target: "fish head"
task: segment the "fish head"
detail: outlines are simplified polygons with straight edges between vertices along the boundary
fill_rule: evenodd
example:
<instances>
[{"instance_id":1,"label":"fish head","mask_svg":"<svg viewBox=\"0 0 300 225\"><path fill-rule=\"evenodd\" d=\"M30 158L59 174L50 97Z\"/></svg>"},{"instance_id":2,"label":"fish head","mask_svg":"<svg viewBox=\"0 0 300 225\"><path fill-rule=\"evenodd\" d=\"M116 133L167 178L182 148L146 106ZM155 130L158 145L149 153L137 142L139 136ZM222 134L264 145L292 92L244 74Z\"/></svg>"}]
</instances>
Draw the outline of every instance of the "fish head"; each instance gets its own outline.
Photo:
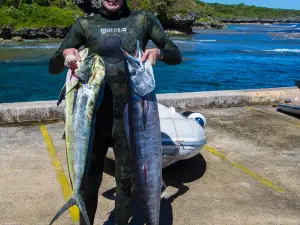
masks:
<instances>
[{"instance_id":1,"label":"fish head","mask_svg":"<svg viewBox=\"0 0 300 225\"><path fill-rule=\"evenodd\" d=\"M129 76L133 90L136 93L140 96L144 96L149 93L153 91L155 88L155 82L153 70L152 65L149 60L142 62L143 51L140 47L139 41L137 41L137 48L134 57L129 54L124 52L125 58L127 62L129 72Z\"/></svg>"},{"instance_id":2,"label":"fish head","mask_svg":"<svg viewBox=\"0 0 300 225\"><path fill-rule=\"evenodd\" d=\"M95 58L95 54L93 53L89 53L89 49L87 48L85 48L85 49L79 52L80 58L81 56L81 61L77 61L77 65L78 67L75 71L76 75L80 78L80 82L83 83L87 83L92 80L91 77L93 65Z\"/></svg>"}]
</instances>

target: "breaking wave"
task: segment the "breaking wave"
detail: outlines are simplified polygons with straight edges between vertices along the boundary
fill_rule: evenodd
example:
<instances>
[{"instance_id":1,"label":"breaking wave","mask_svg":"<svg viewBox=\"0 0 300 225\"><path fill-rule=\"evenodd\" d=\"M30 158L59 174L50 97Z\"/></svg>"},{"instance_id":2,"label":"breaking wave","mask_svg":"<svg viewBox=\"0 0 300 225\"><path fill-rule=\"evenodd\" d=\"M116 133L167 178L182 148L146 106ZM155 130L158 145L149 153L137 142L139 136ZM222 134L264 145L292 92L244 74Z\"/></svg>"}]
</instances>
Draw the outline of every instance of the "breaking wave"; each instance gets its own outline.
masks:
<instances>
[{"instance_id":1,"label":"breaking wave","mask_svg":"<svg viewBox=\"0 0 300 225\"><path fill-rule=\"evenodd\" d=\"M289 28L293 28L298 26L298 24L295 24L291 25L272 25L272 27L282 27Z\"/></svg>"},{"instance_id":2,"label":"breaking wave","mask_svg":"<svg viewBox=\"0 0 300 225\"><path fill-rule=\"evenodd\" d=\"M300 53L300 49L288 49L282 48L284 49L277 49L269 50L265 50L263 51L274 52L289 52Z\"/></svg>"},{"instance_id":3,"label":"breaking wave","mask_svg":"<svg viewBox=\"0 0 300 225\"><path fill-rule=\"evenodd\" d=\"M196 41L203 42L216 42L218 40L198 40Z\"/></svg>"},{"instance_id":4,"label":"breaking wave","mask_svg":"<svg viewBox=\"0 0 300 225\"><path fill-rule=\"evenodd\" d=\"M263 52L271 52L286 53L284 52L289 53L300 53L300 49L289 49L281 48L283 49L278 49L262 50L242 50L242 52L256 53ZM240 51L235 51L238 52Z\"/></svg>"},{"instance_id":5,"label":"breaking wave","mask_svg":"<svg viewBox=\"0 0 300 225\"><path fill-rule=\"evenodd\" d=\"M57 48L60 46L58 45L37 45L31 46L33 45L24 46L25 45L21 46L9 46L10 48L19 49L50 49Z\"/></svg>"},{"instance_id":6,"label":"breaking wave","mask_svg":"<svg viewBox=\"0 0 300 225\"><path fill-rule=\"evenodd\" d=\"M186 44L192 44L198 42L215 42L218 40L203 39L203 40L201 39L199 40L185 40L187 41L181 40L174 40L175 43Z\"/></svg>"}]
</instances>

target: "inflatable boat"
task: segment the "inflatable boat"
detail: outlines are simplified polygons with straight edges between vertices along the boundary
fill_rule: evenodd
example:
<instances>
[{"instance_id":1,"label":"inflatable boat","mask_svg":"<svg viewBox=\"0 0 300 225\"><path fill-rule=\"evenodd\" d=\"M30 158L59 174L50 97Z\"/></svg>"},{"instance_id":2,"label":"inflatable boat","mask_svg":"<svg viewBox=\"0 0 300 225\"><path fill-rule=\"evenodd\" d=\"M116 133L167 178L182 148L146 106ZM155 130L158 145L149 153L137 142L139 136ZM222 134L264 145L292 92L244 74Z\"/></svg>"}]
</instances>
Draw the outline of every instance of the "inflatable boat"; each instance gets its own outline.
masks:
<instances>
[{"instance_id":1,"label":"inflatable boat","mask_svg":"<svg viewBox=\"0 0 300 225\"><path fill-rule=\"evenodd\" d=\"M296 92L294 93L288 93L285 99L280 100L279 107L279 109L287 113L293 114L299 116L300 116L300 92ZM300 80L296 80L298 81L295 81L296 86L300 89Z\"/></svg>"},{"instance_id":2,"label":"inflatable boat","mask_svg":"<svg viewBox=\"0 0 300 225\"><path fill-rule=\"evenodd\" d=\"M162 151L163 167L166 167L178 161L190 158L198 154L203 147L206 143L206 138L204 128L206 124L206 120L204 116L200 113L188 111L181 114L176 112L175 108L171 107L167 107L158 103L160 121L162 142ZM113 148L109 148L107 155L107 158L114 160Z\"/></svg>"},{"instance_id":3,"label":"inflatable boat","mask_svg":"<svg viewBox=\"0 0 300 225\"><path fill-rule=\"evenodd\" d=\"M286 99L279 104L279 109L283 111L288 113L293 114L300 116L300 93L292 93L294 94L289 94Z\"/></svg>"}]
</instances>

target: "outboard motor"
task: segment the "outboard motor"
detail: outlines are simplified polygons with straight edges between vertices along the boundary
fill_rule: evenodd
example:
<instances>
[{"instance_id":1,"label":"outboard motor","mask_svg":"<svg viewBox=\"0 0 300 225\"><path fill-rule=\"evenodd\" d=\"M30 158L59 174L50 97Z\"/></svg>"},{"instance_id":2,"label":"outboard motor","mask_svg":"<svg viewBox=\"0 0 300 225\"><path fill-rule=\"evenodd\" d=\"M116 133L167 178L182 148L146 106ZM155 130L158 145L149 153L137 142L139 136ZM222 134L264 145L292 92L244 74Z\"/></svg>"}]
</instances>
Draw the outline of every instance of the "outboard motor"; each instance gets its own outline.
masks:
<instances>
[{"instance_id":1,"label":"outboard motor","mask_svg":"<svg viewBox=\"0 0 300 225\"><path fill-rule=\"evenodd\" d=\"M182 113L183 116L189 119L191 119L195 121L204 128L205 128L206 124L206 119L203 114L202 114L198 112L186 111Z\"/></svg>"}]
</instances>

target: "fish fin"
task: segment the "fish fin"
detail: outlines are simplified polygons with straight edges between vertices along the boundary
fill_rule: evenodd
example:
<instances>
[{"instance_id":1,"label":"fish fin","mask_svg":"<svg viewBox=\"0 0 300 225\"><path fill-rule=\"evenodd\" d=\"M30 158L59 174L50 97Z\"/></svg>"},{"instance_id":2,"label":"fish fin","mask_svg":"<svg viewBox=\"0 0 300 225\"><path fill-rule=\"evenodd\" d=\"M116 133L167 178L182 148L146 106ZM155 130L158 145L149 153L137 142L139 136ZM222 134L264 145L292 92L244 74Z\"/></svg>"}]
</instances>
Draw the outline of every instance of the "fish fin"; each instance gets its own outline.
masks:
<instances>
[{"instance_id":1,"label":"fish fin","mask_svg":"<svg viewBox=\"0 0 300 225\"><path fill-rule=\"evenodd\" d=\"M54 221L58 219L63 213L71 207L76 204L76 200L75 200L74 196L71 196L67 201L60 209L57 213L53 218L50 223L50 225L54 223Z\"/></svg>"},{"instance_id":2,"label":"fish fin","mask_svg":"<svg viewBox=\"0 0 300 225\"><path fill-rule=\"evenodd\" d=\"M62 88L58 98L57 105L58 107L59 105L62 101L66 93L66 84L64 84L63 88Z\"/></svg>"},{"instance_id":3,"label":"fish fin","mask_svg":"<svg viewBox=\"0 0 300 225\"><path fill-rule=\"evenodd\" d=\"M139 39L137 42L137 46L135 54L135 56L138 60L140 64L141 66L142 64L142 58L143 52L141 48L140 49L140 44Z\"/></svg>"},{"instance_id":4,"label":"fish fin","mask_svg":"<svg viewBox=\"0 0 300 225\"><path fill-rule=\"evenodd\" d=\"M81 196L82 195L78 196L77 204L83 217L85 221L86 225L91 225L88 215L84 202Z\"/></svg>"},{"instance_id":5,"label":"fish fin","mask_svg":"<svg viewBox=\"0 0 300 225\"><path fill-rule=\"evenodd\" d=\"M130 142L129 129L129 121L128 108L128 104L126 104L123 115L124 117L124 121L126 134L127 136L128 142Z\"/></svg>"},{"instance_id":6,"label":"fish fin","mask_svg":"<svg viewBox=\"0 0 300 225\"><path fill-rule=\"evenodd\" d=\"M65 93L64 97L66 97L74 88L78 88L78 84L80 84L78 82L69 89L68 92ZM77 80L78 81L78 80Z\"/></svg>"},{"instance_id":7,"label":"fish fin","mask_svg":"<svg viewBox=\"0 0 300 225\"><path fill-rule=\"evenodd\" d=\"M71 207L76 204L78 206L81 213L87 225L91 225L87 212L84 202L81 196L82 195L77 196L77 199L76 199L73 194L61 208L53 218L50 223L50 225L52 225L54 222L56 220L67 210Z\"/></svg>"}]
</instances>

